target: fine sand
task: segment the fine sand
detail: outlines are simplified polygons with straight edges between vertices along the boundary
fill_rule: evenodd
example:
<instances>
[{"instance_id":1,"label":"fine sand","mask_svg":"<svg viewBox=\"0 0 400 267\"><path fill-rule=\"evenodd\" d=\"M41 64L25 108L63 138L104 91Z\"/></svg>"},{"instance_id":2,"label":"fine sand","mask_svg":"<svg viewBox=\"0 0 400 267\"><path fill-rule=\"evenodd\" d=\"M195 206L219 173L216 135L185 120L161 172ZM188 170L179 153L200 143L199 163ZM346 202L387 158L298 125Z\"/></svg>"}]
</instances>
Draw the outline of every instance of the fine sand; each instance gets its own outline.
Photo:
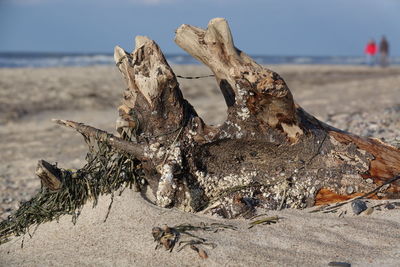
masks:
<instances>
[{"instance_id":1,"label":"fine sand","mask_svg":"<svg viewBox=\"0 0 400 267\"><path fill-rule=\"evenodd\" d=\"M308 265L325 266L330 262L346 262L356 266L374 265L398 266L400 259L400 208L395 205L384 205L370 215L353 215L350 211L340 218L335 214L310 213L306 210L264 211L269 215L277 215L282 218L277 224L257 226L248 230L248 220L240 219L230 221L199 214L190 214L156 207L142 199L138 193L125 190L122 195L115 197L108 219L104 222L110 202L110 196L103 196L95 209L86 204L75 226L71 222L71 216L63 216L59 221L40 225L31 239L27 234L21 249L22 237L17 237L0 246L0 266L52 266L56 265L125 266L225 266ZM0 69L0 218L5 219L18 205L19 201L26 201L40 188L40 181L33 175L39 158L56 163L65 168L83 167L86 147L81 136L73 131L53 124L51 118L70 119L86 123L113 132L117 113L116 109L125 85L119 72L113 67L88 67L82 68L22 69ZM297 102L310 113L334 126L362 135L379 137L394 145L400 144L400 67L393 67L385 69L356 66L283 66L269 66L281 75L289 85ZM216 244L216 249L205 248L209 256L205 261L188 248L170 253L163 250L154 250L155 244L151 235L152 227L166 224L172 226L184 223L198 224L202 222L207 223L220 222L237 226L237 231L227 230L215 233L201 232L197 234ZM194 80L179 80L184 95L208 124L220 124L225 118L225 103L213 78ZM198 66L173 66L177 75L196 76L210 74L206 68ZM382 202L368 202L371 207Z\"/></svg>"}]
</instances>

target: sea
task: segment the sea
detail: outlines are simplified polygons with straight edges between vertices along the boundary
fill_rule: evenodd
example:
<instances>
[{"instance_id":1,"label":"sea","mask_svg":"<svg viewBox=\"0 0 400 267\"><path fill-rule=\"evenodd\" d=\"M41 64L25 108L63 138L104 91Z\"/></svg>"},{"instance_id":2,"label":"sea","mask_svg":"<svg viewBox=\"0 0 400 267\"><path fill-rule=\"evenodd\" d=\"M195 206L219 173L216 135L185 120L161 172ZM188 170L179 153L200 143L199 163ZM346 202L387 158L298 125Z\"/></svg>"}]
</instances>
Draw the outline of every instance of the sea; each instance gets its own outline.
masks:
<instances>
[{"instance_id":1,"label":"sea","mask_svg":"<svg viewBox=\"0 0 400 267\"><path fill-rule=\"evenodd\" d=\"M5 53L0 52L0 68L26 68L57 67L87 66L104 65L114 65L113 55L106 53L51 53L9 52ZM267 65L274 64L306 64L357 65L366 65L365 57L361 56L283 56L261 55L251 55L258 63ZM178 54L167 54L166 57L169 64L201 64L189 55ZM391 64L400 65L400 57L393 57L389 59Z\"/></svg>"}]
</instances>

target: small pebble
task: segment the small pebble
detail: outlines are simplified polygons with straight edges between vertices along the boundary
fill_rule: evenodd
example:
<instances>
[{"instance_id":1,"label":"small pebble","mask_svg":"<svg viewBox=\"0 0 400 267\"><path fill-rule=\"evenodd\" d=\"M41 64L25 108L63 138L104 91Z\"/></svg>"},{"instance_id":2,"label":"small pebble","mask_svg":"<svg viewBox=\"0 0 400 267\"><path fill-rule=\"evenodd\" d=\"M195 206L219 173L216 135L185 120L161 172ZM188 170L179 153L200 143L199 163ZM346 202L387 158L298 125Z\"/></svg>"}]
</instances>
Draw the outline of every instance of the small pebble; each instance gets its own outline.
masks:
<instances>
[{"instance_id":1,"label":"small pebble","mask_svg":"<svg viewBox=\"0 0 400 267\"><path fill-rule=\"evenodd\" d=\"M355 200L351 203L351 205L352 209L354 214L358 215L362 212L366 210L368 208L365 202L359 199Z\"/></svg>"},{"instance_id":2,"label":"small pebble","mask_svg":"<svg viewBox=\"0 0 400 267\"><path fill-rule=\"evenodd\" d=\"M384 206L384 208L389 210L397 208L394 206L396 205L394 205L391 203L386 203Z\"/></svg>"},{"instance_id":3,"label":"small pebble","mask_svg":"<svg viewBox=\"0 0 400 267\"><path fill-rule=\"evenodd\" d=\"M369 207L365 212L366 215L371 215L373 213L374 209L373 207Z\"/></svg>"},{"instance_id":4,"label":"small pebble","mask_svg":"<svg viewBox=\"0 0 400 267\"><path fill-rule=\"evenodd\" d=\"M346 193L349 195L353 193L354 192L354 188L352 186L348 186L346 190Z\"/></svg>"}]
</instances>

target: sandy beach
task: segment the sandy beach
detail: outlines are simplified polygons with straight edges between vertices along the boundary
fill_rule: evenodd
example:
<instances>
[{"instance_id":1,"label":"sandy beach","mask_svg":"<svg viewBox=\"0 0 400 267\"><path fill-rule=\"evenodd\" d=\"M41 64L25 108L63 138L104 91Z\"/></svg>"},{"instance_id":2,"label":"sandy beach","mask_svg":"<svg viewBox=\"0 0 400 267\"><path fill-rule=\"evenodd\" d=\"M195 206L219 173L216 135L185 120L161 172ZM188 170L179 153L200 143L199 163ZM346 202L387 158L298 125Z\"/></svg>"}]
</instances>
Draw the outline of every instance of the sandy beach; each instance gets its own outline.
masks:
<instances>
[{"instance_id":1,"label":"sandy beach","mask_svg":"<svg viewBox=\"0 0 400 267\"><path fill-rule=\"evenodd\" d=\"M270 216L276 215L282 219L276 224L258 226L248 229L249 220L226 220L201 214L189 214L173 209L161 209L144 200L138 193L126 189L120 196L116 196L108 220L104 222L111 196L103 196L95 209L89 204L84 207L76 225L71 224L71 216L63 216L59 222L51 222L39 226L33 237L15 237L11 241L0 246L0 266L156 266L269 266L327 266L329 262L345 262L357 266L398 266L400 258L400 207L396 204L387 205L382 201L369 201L368 206L381 205L371 214L354 215L350 211L340 218L337 214L311 213L307 210L264 211ZM18 208L19 202L29 200L40 188L40 181L34 175L37 162L41 159L58 163L60 167L77 169L84 165L87 148L81 136L74 131L60 127L51 122L51 118L68 119L83 122L113 133L119 102L125 85L121 75L115 67L98 66L98 67L0 69L0 219L6 219L11 212ZM276 65L268 67L277 72L284 78L292 92L297 103L319 119L341 129L365 136L373 136L400 147L400 67L372 68L363 66L319 65ZM204 260L188 248L170 253L164 250L154 250L155 244L151 235L151 227L167 225L172 226L184 223L198 224L203 223L210 224L215 222L234 225L238 230L226 230L215 233L205 232L197 233L218 246L214 249L206 248L209 258ZM226 108L224 100L213 77L194 80L178 79L184 95L208 124L218 124L224 121ZM195 65L178 65L173 67L176 74L184 76L197 76L211 74L207 68Z\"/></svg>"}]
</instances>

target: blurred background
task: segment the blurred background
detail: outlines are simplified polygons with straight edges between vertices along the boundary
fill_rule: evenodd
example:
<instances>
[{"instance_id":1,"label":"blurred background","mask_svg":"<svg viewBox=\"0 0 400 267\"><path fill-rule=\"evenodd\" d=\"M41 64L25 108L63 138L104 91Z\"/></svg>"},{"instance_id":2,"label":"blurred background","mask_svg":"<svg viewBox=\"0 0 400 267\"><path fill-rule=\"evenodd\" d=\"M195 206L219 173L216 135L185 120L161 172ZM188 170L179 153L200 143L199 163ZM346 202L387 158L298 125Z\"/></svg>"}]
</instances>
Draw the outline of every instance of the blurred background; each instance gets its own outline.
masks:
<instances>
[{"instance_id":1,"label":"blurred background","mask_svg":"<svg viewBox=\"0 0 400 267\"><path fill-rule=\"evenodd\" d=\"M112 64L112 54L114 46L118 44L128 51L132 51L134 35L145 35L156 41L172 63L180 64L195 63L195 61L185 54L173 41L175 29L184 23L205 28L210 19L216 17L225 17L230 24L237 47L256 57L259 63L269 64L284 63L307 64L366 64L365 45L373 38L378 45L384 34L390 44L390 64L400 64L400 0L338 0L332 1L310 0L175 0L0 0L0 67L47 66L66 66L104 64Z\"/></svg>"}]
</instances>

